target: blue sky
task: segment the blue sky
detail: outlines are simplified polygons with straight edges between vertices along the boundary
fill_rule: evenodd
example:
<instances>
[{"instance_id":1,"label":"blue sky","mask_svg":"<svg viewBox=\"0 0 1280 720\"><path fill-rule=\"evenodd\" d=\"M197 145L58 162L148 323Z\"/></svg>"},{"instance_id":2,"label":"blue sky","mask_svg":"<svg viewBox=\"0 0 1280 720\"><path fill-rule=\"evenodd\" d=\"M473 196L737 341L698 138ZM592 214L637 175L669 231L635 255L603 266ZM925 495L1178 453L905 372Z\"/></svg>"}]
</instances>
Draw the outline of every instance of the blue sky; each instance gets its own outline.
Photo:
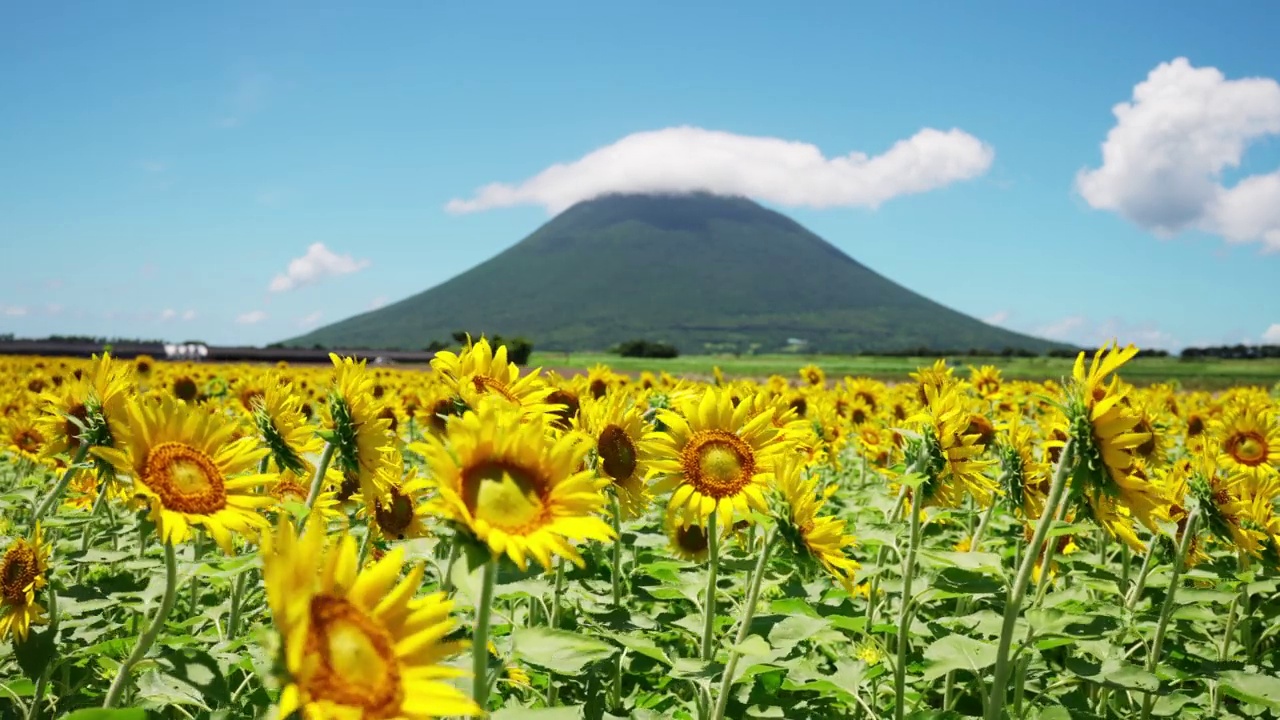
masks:
<instances>
[{"instance_id":1,"label":"blue sky","mask_svg":"<svg viewBox=\"0 0 1280 720\"><path fill-rule=\"evenodd\" d=\"M802 167L787 174L759 168L759 200L790 215L874 270L949 306L1012 328L1085 343L1113 335L1152 347L1280 338L1280 104L1279 6L1269 2L1210 3L833 3L784 8L776 3L388 3L236 2L207 4L27 4L10 7L0 37L0 329L24 336L70 333L262 344L422 291L494 255L547 221L552 200L569 191L537 181L538 174L640 133L689 126L745 138L775 138L813 145L827 159L857 151L878 157L927 128L960 131L970 144L961 179L935 179L928 191L908 192L910 167L853 176L890 195L874 201L858 190L832 197L826 181ZM490 183L505 183L525 203L460 213L445 208ZM1111 111L1162 65L1176 60L1153 98L1120 123ZM928 167L951 167L947 148L924 149ZM568 184L589 189L596 180L584 164ZM638 163L650 155L634 143L620 162ZM1103 144L1115 130L1115 162L1104 163ZM1076 180L1082 171L1096 173L1087 188Z\"/></svg>"}]
</instances>

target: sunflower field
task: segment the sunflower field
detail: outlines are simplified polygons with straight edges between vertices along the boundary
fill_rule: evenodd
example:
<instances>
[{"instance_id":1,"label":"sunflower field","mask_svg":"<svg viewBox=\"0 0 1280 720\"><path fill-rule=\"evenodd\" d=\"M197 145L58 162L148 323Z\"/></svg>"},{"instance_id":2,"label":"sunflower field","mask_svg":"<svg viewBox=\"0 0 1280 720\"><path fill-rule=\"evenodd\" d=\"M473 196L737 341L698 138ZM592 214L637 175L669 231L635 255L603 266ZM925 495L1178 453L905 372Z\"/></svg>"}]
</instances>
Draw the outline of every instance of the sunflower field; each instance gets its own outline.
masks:
<instances>
[{"instance_id":1,"label":"sunflower field","mask_svg":"<svg viewBox=\"0 0 1280 720\"><path fill-rule=\"evenodd\" d=\"M1128 384L1121 377L1136 348L1110 345L1078 359L1071 377L1040 383L1007 381L992 367L928 366L901 383L829 377L812 365L795 378L689 380L642 372L635 378L598 367L579 377L523 371L482 338L420 370L373 367L334 356L332 366L215 365L114 359L0 358L0 717L9 718L567 718L1026 718L1280 718L1280 411L1275 388L1241 387L1215 393Z\"/></svg>"}]
</instances>

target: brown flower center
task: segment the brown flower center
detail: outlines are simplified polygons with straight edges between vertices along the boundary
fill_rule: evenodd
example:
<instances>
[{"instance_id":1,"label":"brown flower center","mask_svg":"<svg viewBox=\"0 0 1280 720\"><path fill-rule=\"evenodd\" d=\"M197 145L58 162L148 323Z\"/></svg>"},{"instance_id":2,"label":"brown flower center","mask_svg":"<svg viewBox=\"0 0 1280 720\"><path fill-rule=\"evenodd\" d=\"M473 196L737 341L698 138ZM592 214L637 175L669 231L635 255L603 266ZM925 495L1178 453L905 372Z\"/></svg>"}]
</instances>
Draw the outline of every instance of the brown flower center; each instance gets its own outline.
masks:
<instances>
[{"instance_id":1,"label":"brown flower center","mask_svg":"<svg viewBox=\"0 0 1280 720\"><path fill-rule=\"evenodd\" d=\"M184 443L174 442L164 442L153 447L147 456L141 482L158 495L165 509L189 514L210 515L224 509L227 504L227 496L222 473L210 457L202 451Z\"/></svg>"},{"instance_id":2,"label":"brown flower center","mask_svg":"<svg viewBox=\"0 0 1280 720\"><path fill-rule=\"evenodd\" d=\"M625 430L618 426L610 424L602 431L598 439L597 451L603 469L606 475L616 480L625 480L635 473L637 465L637 450L634 443Z\"/></svg>"},{"instance_id":3,"label":"brown flower center","mask_svg":"<svg viewBox=\"0 0 1280 720\"><path fill-rule=\"evenodd\" d=\"M1257 466L1262 464L1267 458L1269 451L1267 440L1263 435L1255 431L1234 434L1226 441L1226 452L1239 463L1250 466Z\"/></svg>"},{"instance_id":4,"label":"brown flower center","mask_svg":"<svg viewBox=\"0 0 1280 720\"><path fill-rule=\"evenodd\" d=\"M400 669L391 637L380 623L345 598L321 595L312 599L310 606L311 621L306 645L307 655L318 659L315 670L308 678L302 679L306 693L312 698L330 701L335 704L363 709L363 718L385 718L399 716L404 697Z\"/></svg>"},{"instance_id":5,"label":"brown flower center","mask_svg":"<svg viewBox=\"0 0 1280 720\"><path fill-rule=\"evenodd\" d=\"M750 483L756 472L754 450L736 434L722 430L703 430L696 433L683 450L681 456L682 468L685 479L700 494L717 499L735 495Z\"/></svg>"},{"instance_id":6,"label":"brown flower center","mask_svg":"<svg viewBox=\"0 0 1280 720\"><path fill-rule=\"evenodd\" d=\"M18 539L9 547L0 563L0 600L9 605L21 605L26 603L26 591L37 579L39 572L35 550L25 539Z\"/></svg>"},{"instance_id":7,"label":"brown flower center","mask_svg":"<svg viewBox=\"0 0 1280 720\"><path fill-rule=\"evenodd\" d=\"M525 534L538 527L548 510L544 498L546 482L533 471L506 461L486 461L464 469L461 480L462 499L474 518L513 534Z\"/></svg>"},{"instance_id":8,"label":"brown flower center","mask_svg":"<svg viewBox=\"0 0 1280 720\"><path fill-rule=\"evenodd\" d=\"M388 537L394 539L403 539L406 532L414 519L414 508L410 498L393 488L389 502L375 501L375 518L381 531Z\"/></svg>"}]
</instances>

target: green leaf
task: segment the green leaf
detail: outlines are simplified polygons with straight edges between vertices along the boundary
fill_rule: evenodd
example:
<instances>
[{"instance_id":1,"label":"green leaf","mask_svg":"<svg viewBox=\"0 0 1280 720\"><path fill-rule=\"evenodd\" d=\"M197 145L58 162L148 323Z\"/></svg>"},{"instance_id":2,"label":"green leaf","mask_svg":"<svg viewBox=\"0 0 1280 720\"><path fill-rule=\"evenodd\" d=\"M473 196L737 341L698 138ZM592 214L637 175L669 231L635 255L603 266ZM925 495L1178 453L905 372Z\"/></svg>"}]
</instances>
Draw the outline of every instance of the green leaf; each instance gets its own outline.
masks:
<instances>
[{"instance_id":1,"label":"green leaf","mask_svg":"<svg viewBox=\"0 0 1280 720\"><path fill-rule=\"evenodd\" d=\"M786 618L774 625L770 631L768 637L769 644L774 648L780 650L789 650L803 640L814 638L830 627L830 621L824 618L816 618L799 615L795 615Z\"/></svg>"},{"instance_id":2,"label":"green leaf","mask_svg":"<svg viewBox=\"0 0 1280 720\"><path fill-rule=\"evenodd\" d=\"M107 709L96 708L78 710L62 716L60 720L146 720L146 710L139 708Z\"/></svg>"},{"instance_id":3,"label":"green leaf","mask_svg":"<svg viewBox=\"0 0 1280 720\"><path fill-rule=\"evenodd\" d=\"M922 549L918 552L924 566L938 569L949 568L957 568L974 572L988 574L1003 578L1004 572L1000 556L996 553L940 551Z\"/></svg>"},{"instance_id":4,"label":"green leaf","mask_svg":"<svg viewBox=\"0 0 1280 720\"><path fill-rule=\"evenodd\" d=\"M541 627L520 627L513 632L512 641L515 654L531 664L560 674L577 675L589 664L612 656L617 650L614 646L597 639L571 632Z\"/></svg>"},{"instance_id":5,"label":"green leaf","mask_svg":"<svg viewBox=\"0 0 1280 720\"><path fill-rule=\"evenodd\" d=\"M645 656L669 666L673 664L668 655L651 639L645 636L619 633L610 637L612 639L631 651Z\"/></svg>"},{"instance_id":6,"label":"green leaf","mask_svg":"<svg viewBox=\"0 0 1280 720\"><path fill-rule=\"evenodd\" d=\"M1271 709L1280 709L1280 678L1241 671L1226 671L1219 674L1220 687L1228 694L1242 701L1267 707Z\"/></svg>"},{"instance_id":7,"label":"green leaf","mask_svg":"<svg viewBox=\"0 0 1280 720\"><path fill-rule=\"evenodd\" d=\"M31 631L23 642L15 644L14 653L20 668L27 677L33 680L37 680L54 657L56 649L55 631L47 629L41 632Z\"/></svg>"},{"instance_id":8,"label":"green leaf","mask_svg":"<svg viewBox=\"0 0 1280 720\"><path fill-rule=\"evenodd\" d=\"M923 674L925 682L929 682L953 670L967 670L979 679L983 677L983 671L996 663L997 648L995 644L974 639L963 635L953 634L941 638L930 645L924 652L924 656L928 663Z\"/></svg>"}]
</instances>

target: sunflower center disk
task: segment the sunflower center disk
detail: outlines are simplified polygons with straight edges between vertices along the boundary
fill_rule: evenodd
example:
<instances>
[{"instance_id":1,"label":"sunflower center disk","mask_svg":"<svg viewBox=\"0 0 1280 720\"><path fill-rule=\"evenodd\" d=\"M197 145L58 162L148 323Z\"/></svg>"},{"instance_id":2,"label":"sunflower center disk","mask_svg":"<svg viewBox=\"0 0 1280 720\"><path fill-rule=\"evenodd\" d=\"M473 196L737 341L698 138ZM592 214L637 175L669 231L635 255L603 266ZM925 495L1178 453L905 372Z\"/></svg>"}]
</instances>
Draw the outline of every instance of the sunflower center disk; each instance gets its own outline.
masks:
<instances>
[{"instance_id":1,"label":"sunflower center disk","mask_svg":"<svg viewBox=\"0 0 1280 720\"><path fill-rule=\"evenodd\" d=\"M375 506L376 519L380 528L388 535L397 538L401 538L414 519L414 508L409 498L393 489L391 498L389 503L377 502Z\"/></svg>"},{"instance_id":2,"label":"sunflower center disk","mask_svg":"<svg viewBox=\"0 0 1280 720\"><path fill-rule=\"evenodd\" d=\"M597 450L604 472L616 480L625 480L633 475L637 466L636 449L634 443L623 429L616 425L609 425L601 433L598 441Z\"/></svg>"},{"instance_id":3,"label":"sunflower center disk","mask_svg":"<svg viewBox=\"0 0 1280 720\"><path fill-rule=\"evenodd\" d=\"M26 545L21 542L11 547L3 559L3 566L0 570L0 598L10 604L19 604L25 602L25 588L35 580L36 574L36 566L34 552Z\"/></svg>"},{"instance_id":4,"label":"sunflower center disk","mask_svg":"<svg viewBox=\"0 0 1280 720\"><path fill-rule=\"evenodd\" d=\"M1228 451L1234 459L1243 464L1254 466L1261 464L1268 454L1268 447L1265 439L1259 435L1253 432L1233 437L1228 444Z\"/></svg>"},{"instance_id":5,"label":"sunflower center disk","mask_svg":"<svg viewBox=\"0 0 1280 720\"><path fill-rule=\"evenodd\" d=\"M183 443L165 442L155 446L148 455L143 483L158 495L165 509L186 513L208 515L226 508L227 498L224 483L220 470L204 452Z\"/></svg>"},{"instance_id":6,"label":"sunflower center disk","mask_svg":"<svg viewBox=\"0 0 1280 720\"><path fill-rule=\"evenodd\" d=\"M312 695L340 704L364 708L366 717L385 717L397 714L402 698L399 667L390 638L381 626L349 601L343 598L320 596L312 599L311 610L313 626L307 650L320 653L321 666L308 684Z\"/></svg>"},{"instance_id":7,"label":"sunflower center disk","mask_svg":"<svg viewBox=\"0 0 1280 720\"><path fill-rule=\"evenodd\" d=\"M463 499L473 516L501 529L517 533L536 524L546 510L542 495L542 484L536 476L522 468L503 463L483 463L463 473Z\"/></svg>"},{"instance_id":8,"label":"sunflower center disk","mask_svg":"<svg viewBox=\"0 0 1280 720\"><path fill-rule=\"evenodd\" d=\"M684 472L688 481L701 494L718 499L735 494L748 484L755 473L754 456L750 447L740 437L725 431L705 431L691 441L685 452L684 461Z\"/></svg>"}]
</instances>

